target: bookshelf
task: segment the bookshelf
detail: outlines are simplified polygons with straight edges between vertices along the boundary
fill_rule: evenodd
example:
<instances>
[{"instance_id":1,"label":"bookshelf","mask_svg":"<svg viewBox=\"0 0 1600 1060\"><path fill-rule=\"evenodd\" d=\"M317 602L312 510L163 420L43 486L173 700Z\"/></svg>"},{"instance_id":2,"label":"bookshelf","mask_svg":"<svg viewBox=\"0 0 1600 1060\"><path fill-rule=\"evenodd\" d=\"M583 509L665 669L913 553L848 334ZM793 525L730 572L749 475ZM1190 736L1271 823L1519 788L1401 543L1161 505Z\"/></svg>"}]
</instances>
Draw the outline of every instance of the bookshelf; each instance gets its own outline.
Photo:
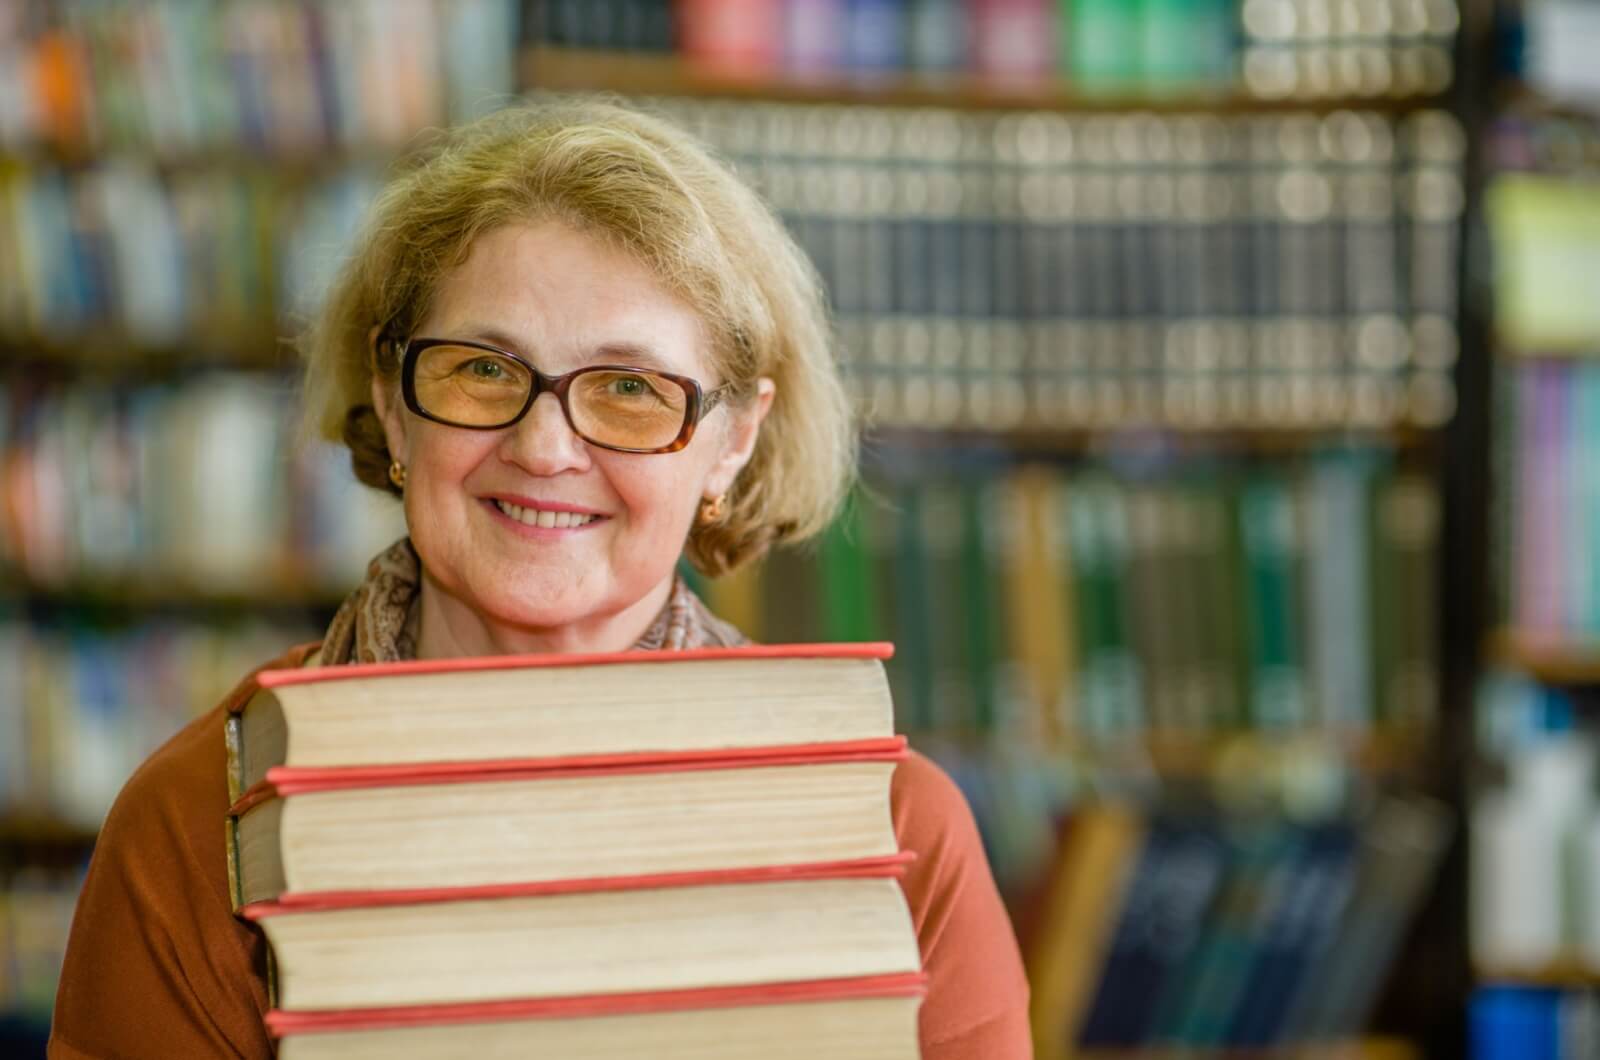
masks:
<instances>
[{"instance_id":1,"label":"bookshelf","mask_svg":"<svg viewBox=\"0 0 1600 1060\"><path fill-rule=\"evenodd\" d=\"M7 816L0 819L0 842L10 851L26 850L74 853L93 845L96 831L72 825L66 822L48 817Z\"/></svg>"},{"instance_id":2,"label":"bookshelf","mask_svg":"<svg viewBox=\"0 0 1600 1060\"><path fill-rule=\"evenodd\" d=\"M1600 648L1593 644L1539 637L1503 630L1492 635L1488 656L1493 663L1525 674L1542 684L1561 686L1600 686Z\"/></svg>"},{"instance_id":3,"label":"bookshelf","mask_svg":"<svg viewBox=\"0 0 1600 1060\"><path fill-rule=\"evenodd\" d=\"M1051 75L1016 84L977 74L725 75L681 55L533 43L509 56L517 90L612 93L649 102L707 135L773 198L839 293L852 289L839 241L857 227L877 239L871 209L848 197L892 168L918 179L961 168L981 209L926 216L896 206L887 212L900 235L919 224L964 226L944 255L995 244L994 224L1014 235L1024 224L1047 224L1078 257L1049 259L1062 274L1095 271L1087 245L1104 238L1100 261L1121 271L1160 260L1158 240L1177 230L1305 254L1367 224L1378 264L1413 252L1405 243L1425 224L1448 236L1460 221L1393 213L1392 221L1312 212L1303 227L1253 208L1177 221L1158 206L1114 207L1077 226L1059 188L1087 202L1152 160L1139 155L1094 154L1096 140L1128 127L1155 138L1225 133L1220 154L1165 155L1156 166L1214 190L1231 181L1313 190L1377 176L1381 194L1397 194L1415 166L1448 174L1460 161L1412 151L1407 131L1447 115L1455 99L1435 91L1397 95L1384 90L1286 99L1247 94L1233 76L1181 91L1088 87ZM1303 420L1285 413L1273 380L1229 418L1154 414L1145 383L1166 378L1160 360L1138 367L1149 379L1120 378L1108 365L1150 338L1135 329L1143 312L1167 327L1183 313L1146 304L1001 305L1005 284L993 284L987 305L866 303L843 306L841 330L850 349L871 350L883 325L956 323L950 362L916 361L915 331L894 330L892 359L851 361L851 384L877 423L863 445L870 488L890 497L853 539L773 562L746 582L716 592L722 613L755 616L745 627L768 639L878 636L901 621L888 602L918 579L957 587L924 605L947 614L978 591L982 569L1012 587L970 522L954 537L961 553L924 557L926 579L888 572L883 532L911 534L905 505L972 509L964 491L1020 470L1074 488L1079 472L1102 472L1138 494L1177 492L1190 472L1296 477L1323 459L1355 456L1435 486L1446 476L1456 394L1436 395L1456 369L1450 354L1396 373L1382 348L1372 357L1376 412L1346 416L1356 390L1340 391L1331 413ZM207 375L282 377L295 363L285 342L297 287L314 288L319 264L285 265L294 248L266 240L261 252L274 263L249 320L217 321L182 311L164 339L145 338L106 310L76 334L37 327L0 341L0 364L39 368L58 392L107 387L181 388L197 366ZM1353 788L1426 785L1449 758L1430 727L1372 718L1341 731L1305 722L1281 737L1207 722L1198 732L1058 746L1021 777L1047 783L1062 759L1086 761L1102 772L1155 776L1179 785L1217 787L1242 770L1270 775L1306 762L1348 776ZM371 185L413 133L391 126L373 140L323 130L323 143L218 130L164 144L127 131L76 142L48 132L7 148L0 168L86 178L111 160L129 163L164 185L209 181L262 187L268 216L293 218L326 187L353 173ZM0 619L77 611L125 623L159 617L197 625L265 613L282 625L280 648L336 606L340 579L274 578L272 588L76 571L42 579L24 566L0 577ZM1009 587L987 598L989 628L926 629L919 657L960 659L935 677L942 698L934 721L960 733L951 771L980 786L993 780L992 746L1048 726L1051 705L995 692L1020 669L1041 668L1070 684L1072 670L1007 640L998 617L1039 601ZM1232 336L1243 360L1215 372L1289 374L1301 365L1275 356L1307 336L1322 350L1359 342L1358 318L1409 314L1412 278L1398 279L1344 319L1341 308L1236 304L1213 313L1248 325ZM932 115L938 130L956 129L957 152L874 157L857 143L787 144L772 152L745 138L750 115L782 128L825 120L877 121ZM1077 348L1095 350L1059 381L1058 404L986 420L975 394L1032 376L1050 356ZM0 863L11 853L84 851L94 832L66 815L0 820ZM1106 583L1128 608L1145 608L1164 568L1196 598L1205 560L1145 554ZM1309 128L1312 142L1329 129L1390 144L1385 159L1272 155L1265 143L1280 134L1301 144ZM1025 125L1079 136L1091 154L1079 158L1055 144L1038 163L973 143ZM839 617L862 599L818 592L853 571L870 573L877 626ZM905 398L905 384L924 370L961 389L948 415ZM1133 652L1171 663L1157 624L1143 617ZM1171 374L1181 386L1212 387L1211 369L1179 355ZM1057 190L1037 215L1024 210L1021 180L1032 175ZM1361 1045L1321 1046L1304 1056L1407 1056ZM1351 386L1361 367L1330 359L1322 367ZM1116 394L1115 413L1079 414L1105 393ZM1453 301L1421 306L1430 318L1456 319ZM1412 415L1407 394L1433 392L1427 414ZM357 196L341 199L337 220L359 212ZM1448 695L1420 715L1449 719ZM1016 823L989 807L996 834ZM1168 185L1154 182L1138 193L1162 197ZM1416 585L1423 601L1438 599L1433 586ZM0 542L0 573L15 560ZM1292 538L1303 560L1310 538ZM903 674L901 692L923 687ZM10 430L0 413L0 451ZM1449 255L1430 260L1450 274ZM1191 616L1184 637L1205 626Z\"/></svg>"},{"instance_id":4,"label":"bookshelf","mask_svg":"<svg viewBox=\"0 0 1600 1060\"><path fill-rule=\"evenodd\" d=\"M1587 410L1600 328L1589 304L1569 302L1540 278L1563 252L1580 271L1596 252L1594 218L1600 215L1598 114L1592 102L1569 90L1575 67L1561 58L1566 44L1586 51L1597 41L1580 4L1495 5L1506 58L1498 83L1486 84L1480 105L1482 213L1492 264L1468 279L1486 293L1480 325L1484 341L1479 469L1487 483L1480 501L1488 562L1476 653L1472 746L1483 768L1471 770L1461 798L1470 811L1469 856L1463 869L1472 952L1469 1015L1476 1053L1491 1060L1515 1055L1512 1028L1553 1041L1552 1028L1592 1021L1597 978L1592 960L1594 875L1587 838L1596 816L1584 779L1594 736L1593 691L1600 682L1600 652L1586 597L1588 572L1596 561L1587 483L1595 466ZM1507 874L1496 869L1509 854L1512 829L1529 843L1518 856L1519 877L1530 886L1513 897ZM1587 1047L1563 1043L1551 1055L1582 1055ZM1568 905L1532 915L1546 900Z\"/></svg>"},{"instance_id":5,"label":"bookshelf","mask_svg":"<svg viewBox=\"0 0 1600 1060\"><path fill-rule=\"evenodd\" d=\"M221 616L231 612L325 612L331 617L345 595L335 586L298 583L293 578L264 581L259 585L228 589L181 581L81 580L49 586L12 578L0 592L0 605L10 600L43 607L63 608L76 607L88 611L129 613L187 611Z\"/></svg>"},{"instance_id":6,"label":"bookshelf","mask_svg":"<svg viewBox=\"0 0 1600 1060\"><path fill-rule=\"evenodd\" d=\"M1592 991L1600 988L1600 970L1579 958L1568 957L1535 968L1506 968L1490 966L1479 966L1475 970L1478 979L1484 984L1537 989L1552 989L1564 991Z\"/></svg>"},{"instance_id":7,"label":"bookshelf","mask_svg":"<svg viewBox=\"0 0 1600 1060\"><path fill-rule=\"evenodd\" d=\"M1410 95L1397 98L1383 94L1341 96L1314 100L1271 98L1248 94L1233 86L1214 86L1166 91L1093 92L1058 77L1044 75L1015 82L967 73L922 74L894 72L799 74L725 72L696 63L677 54L535 45L524 50L519 61L525 85L553 92L609 92L629 96L659 96L851 106L930 107L977 111L1016 110L1115 115L1131 112L1241 114L1369 109L1400 113L1439 107L1447 102L1442 95Z\"/></svg>"},{"instance_id":8,"label":"bookshelf","mask_svg":"<svg viewBox=\"0 0 1600 1060\"><path fill-rule=\"evenodd\" d=\"M115 329L98 329L78 335L0 335L0 358L11 365L28 365L50 371L83 375L104 374L140 377L170 375L199 368L281 373L293 367L298 359L285 342L262 341L260 336L237 332L191 334L164 341L118 333Z\"/></svg>"}]
</instances>

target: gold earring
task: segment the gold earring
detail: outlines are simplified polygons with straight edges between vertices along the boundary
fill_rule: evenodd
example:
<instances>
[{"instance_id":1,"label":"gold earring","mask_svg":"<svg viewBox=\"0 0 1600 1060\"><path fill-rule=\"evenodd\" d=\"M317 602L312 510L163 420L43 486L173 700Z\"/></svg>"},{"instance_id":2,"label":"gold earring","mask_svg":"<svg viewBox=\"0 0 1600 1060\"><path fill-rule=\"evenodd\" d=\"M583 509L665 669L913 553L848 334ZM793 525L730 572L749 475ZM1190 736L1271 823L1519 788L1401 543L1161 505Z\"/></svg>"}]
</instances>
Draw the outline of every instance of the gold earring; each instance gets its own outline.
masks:
<instances>
[{"instance_id":1,"label":"gold earring","mask_svg":"<svg viewBox=\"0 0 1600 1060\"><path fill-rule=\"evenodd\" d=\"M714 498L702 499L699 509L697 519L699 526L709 526L722 518L727 494L723 493Z\"/></svg>"},{"instance_id":2,"label":"gold earring","mask_svg":"<svg viewBox=\"0 0 1600 1060\"><path fill-rule=\"evenodd\" d=\"M406 482L407 474L406 468L397 460L393 460L388 470L388 475L391 482L400 490L404 490Z\"/></svg>"}]
</instances>

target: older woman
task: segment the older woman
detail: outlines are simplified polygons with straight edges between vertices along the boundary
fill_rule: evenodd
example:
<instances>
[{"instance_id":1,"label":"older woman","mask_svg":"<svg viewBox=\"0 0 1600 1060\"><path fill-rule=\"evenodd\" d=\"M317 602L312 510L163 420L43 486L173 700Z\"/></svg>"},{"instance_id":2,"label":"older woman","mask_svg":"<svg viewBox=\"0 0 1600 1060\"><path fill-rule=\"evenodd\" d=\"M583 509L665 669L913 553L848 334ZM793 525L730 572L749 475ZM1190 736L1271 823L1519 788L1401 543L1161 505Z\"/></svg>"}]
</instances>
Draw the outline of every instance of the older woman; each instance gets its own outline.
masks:
<instances>
[{"instance_id":1,"label":"older woman","mask_svg":"<svg viewBox=\"0 0 1600 1060\"><path fill-rule=\"evenodd\" d=\"M675 573L681 555L713 577L826 525L853 473L854 447L847 402L831 360L822 299L814 272L760 199L677 128L623 108L557 104L502 113L452 134L387 189L311 336L307 400L323 432L349 445L358 477L402 497L410 535L378 556L319 644L295 648L270 667L509 653L677 649L743 642L739 632L711 615ZM106 820L74 922L55 1013L53 1057L269 1056L264 938L231 913L221 823L228 804L222 723L228 706L254 691L247 678L224 705L182 730L132 777ZM933 1060L1027 1056L1026 986L1012 935L965 803L941 770L916 755L897 769L891 797L899 843L919 855L904 880L930 982L920 1025L923 1055Z\"/></svg>"}]
</instances>

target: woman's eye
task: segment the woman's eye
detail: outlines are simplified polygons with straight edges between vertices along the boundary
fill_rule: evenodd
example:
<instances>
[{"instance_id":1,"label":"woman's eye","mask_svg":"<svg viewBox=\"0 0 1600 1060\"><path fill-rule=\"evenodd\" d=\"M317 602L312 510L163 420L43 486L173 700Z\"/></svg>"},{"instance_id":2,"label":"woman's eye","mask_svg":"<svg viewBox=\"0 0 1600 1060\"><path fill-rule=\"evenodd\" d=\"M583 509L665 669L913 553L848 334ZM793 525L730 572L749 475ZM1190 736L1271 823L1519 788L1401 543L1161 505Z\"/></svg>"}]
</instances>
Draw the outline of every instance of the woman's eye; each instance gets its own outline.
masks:
<instances>
[{"instance_id":1,"label":"woman's eye","mask_svg":"<svg viewBox=\"0 0 1600 1060\"><path fill-rule=\"evenodd\" d=\"M475 378L486 379L500 379L504 373L502 366L492 360L480 358L471 362L468 367L470 372Z\"/></svg>"},{"instance_id":2,"label":"woman's eye","mask_svg":"<svg viewBox=\"0 0 1600 1060\"><path fill-rule=\"evenodd\" d=\"M648 392L648 386L640 379L623 377L613 381L614 392L622 396L641 396Z\"/></svg>"}]
</instances>

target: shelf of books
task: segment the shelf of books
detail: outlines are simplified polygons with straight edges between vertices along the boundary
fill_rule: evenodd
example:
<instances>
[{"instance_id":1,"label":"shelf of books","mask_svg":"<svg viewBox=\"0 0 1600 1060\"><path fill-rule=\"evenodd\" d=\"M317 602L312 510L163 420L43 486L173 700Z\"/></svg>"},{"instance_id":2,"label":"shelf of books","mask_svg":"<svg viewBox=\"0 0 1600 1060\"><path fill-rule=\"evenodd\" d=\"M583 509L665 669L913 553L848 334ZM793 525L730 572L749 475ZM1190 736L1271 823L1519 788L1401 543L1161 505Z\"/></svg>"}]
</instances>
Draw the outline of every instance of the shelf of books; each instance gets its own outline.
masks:
<instances>
[{"instance_id":1,"label":"shelf of books","mask_svg":"<svg viewBox=\"0 0 1600 1060\"><path fill-rule=\"evenodd\" d=\"M1508 94L1485 138L1485 217L1493 251L1494 385L1491 515L1496 609L1475 711L1482 774L1471 803L1470 914L1472 953L1479 987L1471 1003L1472 1035L1479 1054L1489 1059L1536 1054L1562 1058L1589 1055L1600 1041L1600 920L1599 807L1594 800L1595 691L1600 685L1600 620L1594 588L1600 561L1595 480L1600 458L1592 425L1600 420L1600 318L1591 297L1574 298L1573 278L1600 264L1600 112L1592 106L1593 74L1575 55L1600 43L1600 26L1580 4L1545 2L1526 6L1526 48L1516 90Z\"/></svg>"},{"instance_id":2,"label":"shelf of books","mask_svg":"<svg viewBox=\"0 0 1600 1060\"><path fill-rule=\"evenodd\" d=\"M314 637L372 554L404 530L394 503L356 485L335 451L294 445L293 341L394 157L440 126L529 92L612 91L691 127L759 188L818 266L836 315L841 363L867 429L862 486L822 542L700 587L718 612L760 641L887 640L898 727L953 775L967 794L1029 958L1040 1055L1128 1056L1148 1048L1408 1058L1412 1043L1361 1040L1452 834L1451 814L1427 796L1440 759L1440 430L1455 417L1465 131L1445 107L1459 17L1453 2L913 2L293 2L196 8L160 2L82 7L72 20L0 20L0 44L28 58L23 107L0 106L0 1008L37 1025L47 1011L82 863L106 807L136 763L259 662Z\"/></svg>"}]
</instances>

